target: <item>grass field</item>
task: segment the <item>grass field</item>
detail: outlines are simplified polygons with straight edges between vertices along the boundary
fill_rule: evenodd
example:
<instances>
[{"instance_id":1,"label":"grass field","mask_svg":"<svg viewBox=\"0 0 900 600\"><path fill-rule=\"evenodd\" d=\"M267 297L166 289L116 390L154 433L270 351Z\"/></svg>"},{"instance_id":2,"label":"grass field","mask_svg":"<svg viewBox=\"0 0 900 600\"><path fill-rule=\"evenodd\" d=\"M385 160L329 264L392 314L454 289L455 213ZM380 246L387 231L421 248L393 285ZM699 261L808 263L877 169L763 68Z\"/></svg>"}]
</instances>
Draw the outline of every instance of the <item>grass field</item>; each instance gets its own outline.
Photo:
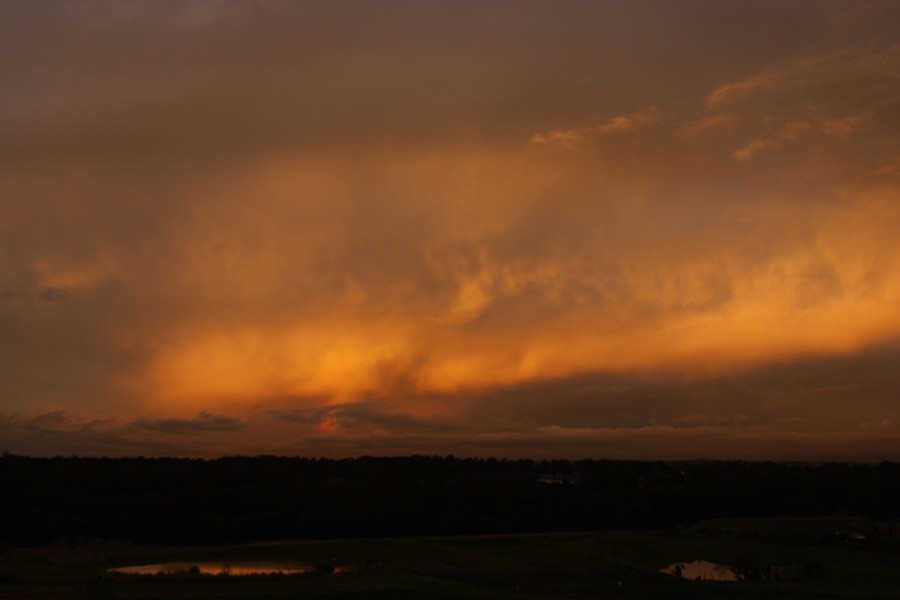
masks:
<instances>
[{"instance_id":1,"label":"grass field","mask_svg":"<svg viewBox=\"0 0 900 600\"><path fill-rule=\"evenodd\" d=\"M716 520L669 532L559 534L304 541L209 547L177 548L112 544L3 549L0 555L0 599L47 598L156 599L405 598L748 598L900 598L900 524L866 522L852 519ZM349 568L343 573L314 572L290 576L167 575L163 576L110 575L106 570L117 566L178 561L189 562L208 560L285 560ZM823 576L792 580L723 582L691 581L658 572L665 566L699 559L728 564L782 565L815 563L821 565Z\"/></svg>"}]
</instances>

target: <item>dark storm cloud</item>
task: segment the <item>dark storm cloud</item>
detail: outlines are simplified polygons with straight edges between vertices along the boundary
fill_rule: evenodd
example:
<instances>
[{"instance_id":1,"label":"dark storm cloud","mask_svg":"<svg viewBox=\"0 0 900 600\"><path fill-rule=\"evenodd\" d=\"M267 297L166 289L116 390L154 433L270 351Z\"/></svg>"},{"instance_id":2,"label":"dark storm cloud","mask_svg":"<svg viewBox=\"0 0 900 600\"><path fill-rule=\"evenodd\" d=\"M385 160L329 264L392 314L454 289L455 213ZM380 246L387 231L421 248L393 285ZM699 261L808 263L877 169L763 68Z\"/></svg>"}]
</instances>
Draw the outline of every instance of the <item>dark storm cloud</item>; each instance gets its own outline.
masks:
<instances>
[{"instance_id":1,"label":"dark storm cloud","mask_svg":"<svg viewBox=\"0 0 900 600\"><path fill-rule=\"evenodd\" d=\"M854 426L900 426L900 409L894 400L900 395L900 375L894 374L892 365L900 364L900 345L893 343L871 348L858 354L838 357L833 356L796 360L735 373L712 376L688 376L679 373L635 374L588 374L576 377L550 380L474 393L467 397L471 421L480 423L507 422L526 423L539 427L632 429L656 426L691 428L706 425L720 425L729 428L765 427L774 433L786 427L825 431Z\"/></svg>"},{"instance_id":2,"label":"dark storm cloud","mask_svg":"<svg viewBox=\"0 0 900 600\"><path fill-rule=\"evenodd\" d=\"M155 419L143 418L135 421L134 426L164 433L185 434L200 432L233 431L241 429L246 425L238 419L220 415L215 415L202 411L195 418L189 419L170 418L164 419Z\"/></svg>"},{"instance_id":3,"label":"dark storm cloud","mask_svg":"<svg viewBox=\"0 0 900 600\"><path fill-rule=\"evenodd\" d=\"M80 432L92 431L104 428L112 421L101 419L88 419L71 414L63 410L56 410L40 414L30 419L22 419L8 418L7 423L17 422L23 428L37 431L53 433Z\"/></svg>"},{"instance_id":4,"label":"dark storm cloud","mask_svg":"<svg viewBox=\"0 0 900 600\"><path fill-rule=\"evenodd\" d=\"M35 452L94 448L98 452L194 453L335 451L483 448L559 448L663 454L667 439L687 455L693 438L701 455L730 439L741 452L763 452L779 439L796 454L865 443L883 449L895 421L892 339L900 335L900 145L900 54L897 3L660 1L544 2L7 2L0 4L0 399L8 444Z\"/></svg>"},{"instance_id":5,"label":"dark storm cloud","mask_svg":"<svg viewBox=\"0 0 900 600\"><path fill-rule=\"evenodd\" d=\"M37 456L76 455L93 456L183 456L187 455L202 456L221 455L221 450L209 451L209 440L196 440L194 436L170 435L174 433L186 433L213 432L218 438L232 436L237 429L227 427L228 419L221 417L198 417L197 421L207 421L196 428L189 418L182 423L164 424L159 428L147 427L147 422L140 420L132 422L115 419L93 419L65 411L59 410L44 413L28 419L19 415L0 415L0 450ZM210 427L209 420L221 422Z\"/></svg>"},{"instance_id":6,"label":"dark storm cloud","mask_svg":"<svg viewBox=\"0 0 900 600\"><path fill-rule=\"evenodd\" d=\"M461 429L459 425L434 419L417 418L405 411L393 411L375 401L338 404L311 409L271 410L270 414L279 420L307 425L328 425L352 431L366 431L374 428L387 431L405 431L422 433L435 432L448 432Z\"/></svg>"},{"instance_id":7,"label":"dark storm cloud","mask_svg":"<svg viewBox=\"0 0 900 600\"><path fill-rule=\"evenodd\" d=\"M688 378L676 373L651 377L615 374L593 374L451 396L410 397L305 408L263 408L245 419L202 413L193 418L175 419L98 420L58 410L28 418L0 414L5 450L29 454L78 453L120 455L138 452L148 455L186 454L216 457L221 451L219 436L229 436L229 453L255 454L265 452L338 456L409 453L543 457L561 456L634 458L893 459L900 457L894 443L900 419L896 399L900 393L900 378L892 367L900 362L900 344L892 342L856 355L810 359L709 378ZM392 407L404 401L419 410L449 402L455 405L453 418L425 417Z\"/></svg>"}]
</instances>

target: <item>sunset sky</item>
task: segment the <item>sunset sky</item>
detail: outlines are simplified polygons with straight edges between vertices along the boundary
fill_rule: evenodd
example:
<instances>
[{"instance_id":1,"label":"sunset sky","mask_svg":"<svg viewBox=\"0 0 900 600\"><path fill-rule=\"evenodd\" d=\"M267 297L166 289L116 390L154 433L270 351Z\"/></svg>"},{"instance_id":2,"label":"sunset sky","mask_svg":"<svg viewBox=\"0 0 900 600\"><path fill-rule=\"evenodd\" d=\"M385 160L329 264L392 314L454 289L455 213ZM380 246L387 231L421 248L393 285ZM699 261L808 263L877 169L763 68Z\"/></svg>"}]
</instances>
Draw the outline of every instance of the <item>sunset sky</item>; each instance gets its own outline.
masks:
<instances>
[{"instance_id":1,"label":"sunset sky","mask_svg":"<svg viewBox=\"0 0 900 600\"><path fill-rule=\"evenodd\" d=\"M405 454L583 458L900 459L900 2L626 0L614 1L60 1L0 1L0 451L38 455L167 455L280 454L326 456Z\"/></svg>"}]
</instances>

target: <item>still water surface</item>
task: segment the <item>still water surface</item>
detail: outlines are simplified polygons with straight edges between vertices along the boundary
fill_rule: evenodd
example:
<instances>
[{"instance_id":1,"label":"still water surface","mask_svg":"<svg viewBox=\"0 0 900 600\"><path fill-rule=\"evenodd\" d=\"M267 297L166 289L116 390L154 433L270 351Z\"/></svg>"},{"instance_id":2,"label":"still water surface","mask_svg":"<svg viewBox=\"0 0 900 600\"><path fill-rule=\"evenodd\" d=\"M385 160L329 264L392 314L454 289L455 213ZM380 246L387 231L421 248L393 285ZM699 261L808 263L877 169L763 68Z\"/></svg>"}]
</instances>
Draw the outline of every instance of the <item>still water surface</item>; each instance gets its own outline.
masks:
<instances>
[{"instance_id":1,"label":"still water surface","mask_svg":"<svg viewBox=\"0 0 900 600\"><path fill-rule=\"evenodd\" d=\"M184 573L195 567L204 575L221 575L225 574L234 576L275 574L292 575L316 572L316 566L312 565L288 561L236 561L185 561L125 566L108 569L109 573L146 575ZM338 573L347 571L349 567L335 567L333 572Z\"/></svg>"},{"instance_id":2,"label":"still water surface","mask_svg":"<svg viewBox=\"0 0 900 600\"><path fill-rule=\"evenodd\" d=\"M738 578L732 567L728 565L699 560L690 562L673 564L661 570L661 572L669 574L679 575L684 578L694 580L699 579L709 581L737 581Z\"/></svg>"}]
</instances>

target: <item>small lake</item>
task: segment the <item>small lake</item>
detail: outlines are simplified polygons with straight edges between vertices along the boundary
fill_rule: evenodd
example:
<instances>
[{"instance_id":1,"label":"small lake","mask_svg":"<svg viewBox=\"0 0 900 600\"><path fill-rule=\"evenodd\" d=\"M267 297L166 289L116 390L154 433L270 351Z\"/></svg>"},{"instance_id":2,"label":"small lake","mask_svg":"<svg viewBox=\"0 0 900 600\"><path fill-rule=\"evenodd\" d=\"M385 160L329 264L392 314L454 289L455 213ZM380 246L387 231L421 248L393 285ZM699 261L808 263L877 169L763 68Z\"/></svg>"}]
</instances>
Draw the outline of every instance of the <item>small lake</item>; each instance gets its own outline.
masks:
<instances>
[{"instance_id":1,"label":"small lake","mask_svg":"<svg viewBox=\"0 0 900 600\"><path fill-rule=\"evenodd\" d=\"M288 561L204 561L183 561L136 565L118 567L107 569L109 573L137 575L148 575L186 573L191 571L203 575L227 575L236 576L259 575L272 575L276 574L291 575L320 572L316 565L307 564ZM334 567L333 573L345 572L352 569L348 567Z\"/></svg>"},{"instance_id":2,"label":"small lake","mask_svg":"<svg viewBox=\"0 0 900 600\"><path fill-rule=\"evenodd\" d=\"M661 572L680 576L686 579L695 580L699 579L709 581L737 581L738 578L732 567L728 565L699 560L688 562L676 563L662 569Z\"/></svg>"}]
</instances>

